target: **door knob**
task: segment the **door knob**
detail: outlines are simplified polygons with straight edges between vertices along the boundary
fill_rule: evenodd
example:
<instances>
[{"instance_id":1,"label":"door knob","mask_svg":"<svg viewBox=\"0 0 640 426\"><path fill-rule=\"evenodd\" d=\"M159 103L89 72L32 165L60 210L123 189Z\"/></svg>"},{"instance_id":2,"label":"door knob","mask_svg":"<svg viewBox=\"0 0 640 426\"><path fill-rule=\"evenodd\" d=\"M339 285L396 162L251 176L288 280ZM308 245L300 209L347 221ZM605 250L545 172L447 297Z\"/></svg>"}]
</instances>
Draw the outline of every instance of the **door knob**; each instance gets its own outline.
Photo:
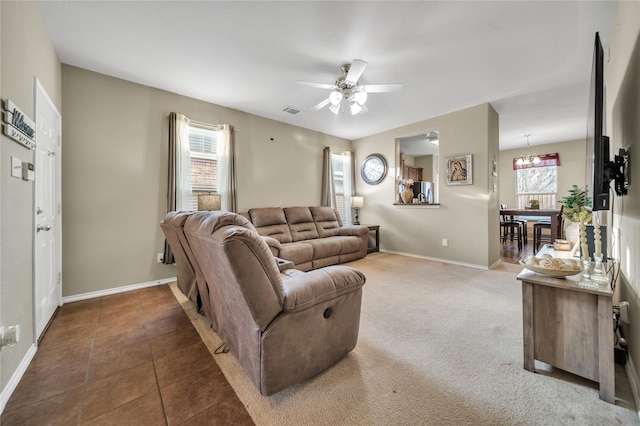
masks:
<instances>
[{"instance_id":1,"label":"door knob","mask_svg":"<svg viewBox=\"0 0 640 426\"><path fill-rule=\"evenodd\" d=\"M37 225L37 232L44 231L48 231L52 228L51 227L50 225L41 226L43 225Z\"/></svg>"}]
</instances>

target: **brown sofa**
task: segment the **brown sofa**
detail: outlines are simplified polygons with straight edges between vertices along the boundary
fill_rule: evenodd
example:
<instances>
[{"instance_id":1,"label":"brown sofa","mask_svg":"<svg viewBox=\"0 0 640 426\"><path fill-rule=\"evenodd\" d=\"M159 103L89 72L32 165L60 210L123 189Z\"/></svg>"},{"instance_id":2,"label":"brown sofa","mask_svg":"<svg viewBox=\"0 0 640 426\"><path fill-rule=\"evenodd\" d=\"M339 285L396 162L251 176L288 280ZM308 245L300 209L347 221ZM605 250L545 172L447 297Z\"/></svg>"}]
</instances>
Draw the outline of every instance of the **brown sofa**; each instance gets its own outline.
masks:
<instances>
[{"instance_id":1,"label":"brown sofa","mask_svg":"<svg viewBox=\"0 0 640 426\"><path fill-rule=\"evenodd\" d=\"M197 267L206 283L212 314L217 322L217 332L255 385L263 395L269 395L305 380L321 372L342 358L355 347L358 335L362 290L365 280L364 274L346 266L330 266L307 272L284 266L273 254L265 241L246 218L234 213L212 212L198 212L187 216L183 230Z\"/></svg>"},{"instance_id":2,"label":"brown sofa","mask_svg":"<svg viewBox=\"0 0 640 426\"><path fill-rule=\"evenodd\" d=\"M362 258L367 255L368 240L368 227L356 225L344 226L337 211L329 207L287 207L285 208L255 208L248 211L247 216L259 234L263 236L275 256L293 262L296 269L307 271L330 265L348 262Z\"/></svg>"}]
</instances>

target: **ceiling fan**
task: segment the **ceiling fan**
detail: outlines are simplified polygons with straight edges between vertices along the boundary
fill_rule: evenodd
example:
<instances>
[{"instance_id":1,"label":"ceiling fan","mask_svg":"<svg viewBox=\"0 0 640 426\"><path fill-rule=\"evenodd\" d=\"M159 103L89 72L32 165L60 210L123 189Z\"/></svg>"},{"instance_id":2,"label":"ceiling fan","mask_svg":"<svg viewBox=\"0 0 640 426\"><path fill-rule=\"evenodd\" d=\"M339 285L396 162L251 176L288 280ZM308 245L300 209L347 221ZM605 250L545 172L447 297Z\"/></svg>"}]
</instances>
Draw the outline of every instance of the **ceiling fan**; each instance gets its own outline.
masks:
<instances>
[{"instance_id":1,"label":"ceiling fan","mask_svg":"<svg viewBox=\"0 0 640 426\"><path fill-rule=\"evenodd\" d=\"M297 80L297 84L318 88L331 90L329 97L311 108L310 111L317 111L328 105L330 110L336 115L343 111L348 107L352 115L368 111L365 105L369 93L381 93L399 91L403 87L401 83L366 85L358 85L357 83L367 65L366 61L359 59L354 59L351 64L346 64L341 67L344 76L339 77L333 85L329 84L316 83Z\"/></svg>"}]
</instances>

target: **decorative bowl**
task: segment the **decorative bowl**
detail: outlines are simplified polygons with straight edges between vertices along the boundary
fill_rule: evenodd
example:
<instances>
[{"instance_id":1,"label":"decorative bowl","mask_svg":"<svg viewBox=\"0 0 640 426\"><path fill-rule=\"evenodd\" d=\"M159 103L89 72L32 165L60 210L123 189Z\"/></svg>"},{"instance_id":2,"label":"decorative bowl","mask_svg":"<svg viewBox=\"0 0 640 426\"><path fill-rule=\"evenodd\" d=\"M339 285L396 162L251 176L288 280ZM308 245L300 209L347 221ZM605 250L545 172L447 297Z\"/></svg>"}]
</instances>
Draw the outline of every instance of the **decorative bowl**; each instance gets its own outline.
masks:
<instances>
[{"instance_id":1,"label":"decorative bowl","mask_svg":"<svg viewBox=\"0 0 640 426\"><path fill-rule=\"evenodd\" d=\"M553 248L556 250L564 251L568 251L572 249L572 247L569 241L557 239L553 244Z\"/></svg>"},{"instance_id":2,"label":"decorative bowl","mask_svg":"<svg viewBox=\"0 0 640 426\"><path fill-rule=\"evenodd\" d=\"M582 269L569 270L551 269L544 268L536 265L531 265L522 260L519 261L521 266L527 269L539 274L557 278L561 277L565 277L580 274L582 271Z\"/></svg>"}]
</instances>

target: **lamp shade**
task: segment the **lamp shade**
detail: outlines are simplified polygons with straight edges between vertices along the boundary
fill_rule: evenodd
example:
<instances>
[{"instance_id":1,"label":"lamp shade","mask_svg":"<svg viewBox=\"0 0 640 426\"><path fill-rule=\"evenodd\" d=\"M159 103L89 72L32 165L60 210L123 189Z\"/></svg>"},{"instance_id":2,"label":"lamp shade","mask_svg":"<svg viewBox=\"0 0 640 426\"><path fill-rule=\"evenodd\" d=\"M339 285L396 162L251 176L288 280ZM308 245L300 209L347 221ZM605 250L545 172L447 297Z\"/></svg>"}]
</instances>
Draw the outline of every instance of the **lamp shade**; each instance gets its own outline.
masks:
<instances>
[{"instance_id":1,"label":"lamp shade","mask_svg":"<svg viewBox=\"0 0 640 426\"><path fill-rule=\"evenodd\" d=\"M362 208L364 205L364 198L361 196L352 196L351 199L351 203L352 207L357 208Z\"/></svg>"},{"instance_id":2,"label":"lamp shade","mask_svg":"<svg viewBox=\"0 0 640 426\"><path fill-rule=\"evenodd\" d=\"M221 210L221 195L214 193L208 193L206 194L198 194L198 211L216 211Z\"/></svg>"},{"instance_id":3,"label":"lamp shade","mask_svg":"<svg viewBox=\"0 0 640 426\"><path fill-rule=\"evenodd\" d=\"M343 95L341 91L335 90L330 93L329 98L331 104L334 105L339 105L343 98Z\"/></svg>"},{"instance_id":4,"label":"lamp shade","mask_svg":"<svg viewBox=\"0 0 640 426\"><path fill-rule=\"evenodd\" d=\"M354 98L357 103L362 106L366 103L368 97L367 93L363 90L362 90L355 93Z\"/></svg>"}]
</instances>

